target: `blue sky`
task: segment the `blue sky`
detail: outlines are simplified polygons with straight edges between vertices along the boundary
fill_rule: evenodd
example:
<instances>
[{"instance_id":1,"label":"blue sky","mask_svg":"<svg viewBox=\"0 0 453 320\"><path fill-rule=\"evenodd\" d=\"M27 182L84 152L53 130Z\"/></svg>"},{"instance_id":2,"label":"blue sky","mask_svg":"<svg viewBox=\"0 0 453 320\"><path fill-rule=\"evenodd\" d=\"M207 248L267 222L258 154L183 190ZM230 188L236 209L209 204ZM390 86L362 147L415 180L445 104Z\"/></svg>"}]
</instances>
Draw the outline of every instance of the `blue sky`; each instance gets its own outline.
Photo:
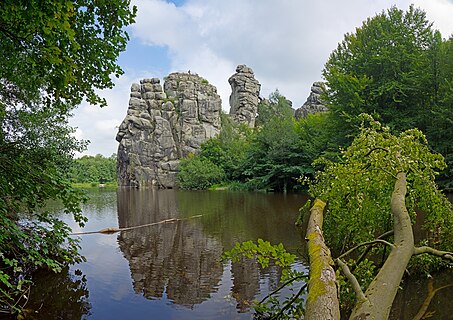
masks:
<instances>
[{"instance_id":1,"label":"blue sky","mask_svg":"<svg viewBox=\"0 0 453 320\"><path fill-rule=\"evenodd\" d=\"M261 95L266 98L276 88L289 99L293 101L293 107L298 108L306 101L312 82L322 80L321 71L330 53L342 39L345 32L353 32L366 18L394 5L402 9L407 9L411 3L425 10L428 18L446 39L453 33L453 0L416 0L412 1L364 0L223 0L131 0L138 9L136 23L128 28L131 39L125 52L121 53L118 62L125 72L119 79L115 79L115 89L101 91L100 95L107 99L108 107L102 108L83 104L75 111L70 123L77 128L76 136L91 142L85 154L101 154L108 156L116 152L118 145L115 139L118 127L126 115L131 84L145 78L157 77L161 79L172 72L190 70L199 74L216 86L221 97L223 110L229 111L228 99L230 92L228 81L238 64L245 64L251 67L262 86Z\"/></svg>"}]
</instances>

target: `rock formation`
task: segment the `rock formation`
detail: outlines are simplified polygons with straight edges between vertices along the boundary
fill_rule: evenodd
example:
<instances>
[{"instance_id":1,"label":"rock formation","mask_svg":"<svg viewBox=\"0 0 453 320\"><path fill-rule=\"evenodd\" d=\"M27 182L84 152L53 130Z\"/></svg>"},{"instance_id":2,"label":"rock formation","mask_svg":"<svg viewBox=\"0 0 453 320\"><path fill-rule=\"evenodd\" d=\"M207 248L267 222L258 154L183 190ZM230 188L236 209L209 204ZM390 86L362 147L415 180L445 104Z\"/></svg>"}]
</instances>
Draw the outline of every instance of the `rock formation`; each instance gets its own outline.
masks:
<instances>
[{"instance_id":1,"label":"rock formation","mask_svg":"<svg viewBox=\"0 0 453 320\"><path fill-rule=\"evenodd\" d=\"M314 82L311 88L310 94L306 101L300 108L296 110L295 115L296 119L307 117L306 115L321 112L326 112L327 108L320 99L320 96L324 89L324 82Z\"/></svg>"},{"instance_id":2,"label":"rock formation","mask_svg":"<svg viewBox=\"0 0 453 320\"><path fill-rule=\"evenodd\" d=\"M203 142L219 133L220 127L221 100L215 87L200 76L188 73L172 73L165 80L163 89L158 78L140 80L140 84L132 83L127 115L120 126L116 139L119 143L117 165L118 185L123 186L149 186L154 185L165 188L171 188L175 186L176 176L178 169L179 159L193 153L197 152Z\"/></svg>"},{"instance_id":3,"label":"rock formation","mask_svg":"<svg viewBox=\"0 0 453 320\"><path fill-rule=\"evenodd\" d=\"M232 89L230 97L230 114L234 121L238 123L243 123L253 127L255 126L255 119L257 111L257 107L259 102L260 86L259 82L255 79L253 70L245 65L239 65L236 69L236 73L228 79Z\"/></svg>"},{"instance_id":4,"label":"rock formation","mask_svg":"<svg viewBox=\"0 0 453 320\"><path fill-rule=\"evenodd\" d=\"M216 238L205 233L201 224L197 223L197 219L183 220L130 230L122 233L118 236L119 247L129 264L134 291L148 299L161 298L166 295L168 299L174 303L192 308L206 300L217 290L223 274L223 265L220 259L223 249L221 242ZM121 191L118 195L118 222L120 228L149 224L169 219L183 218L177 207L178 202L177 195L173 190L160 190L146 189L139 190L127 189Z\"/></svg>"}]
</instances>

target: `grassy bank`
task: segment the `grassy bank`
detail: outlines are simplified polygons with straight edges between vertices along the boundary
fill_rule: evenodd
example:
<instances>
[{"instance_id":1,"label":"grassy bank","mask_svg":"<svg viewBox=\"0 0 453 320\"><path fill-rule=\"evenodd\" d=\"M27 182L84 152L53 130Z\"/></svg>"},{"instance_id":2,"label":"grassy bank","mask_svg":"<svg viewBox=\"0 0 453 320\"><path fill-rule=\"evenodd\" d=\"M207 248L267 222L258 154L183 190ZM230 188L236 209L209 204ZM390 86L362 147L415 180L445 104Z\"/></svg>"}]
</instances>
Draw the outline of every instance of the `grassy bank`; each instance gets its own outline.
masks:
<instances>
[{"instance_id":1,"label":"grassy bank","mask_svg":"<svg viewBox=\"0 0 453 320\"><path fill-rule=\"evenodd\" d=\"M72 183L72 186L75 188L87 189L90 188L106 188L113 189L117 188L117 183L115 182L108 182L103 184L95 183Z\"/></svg>"}]
</instances>

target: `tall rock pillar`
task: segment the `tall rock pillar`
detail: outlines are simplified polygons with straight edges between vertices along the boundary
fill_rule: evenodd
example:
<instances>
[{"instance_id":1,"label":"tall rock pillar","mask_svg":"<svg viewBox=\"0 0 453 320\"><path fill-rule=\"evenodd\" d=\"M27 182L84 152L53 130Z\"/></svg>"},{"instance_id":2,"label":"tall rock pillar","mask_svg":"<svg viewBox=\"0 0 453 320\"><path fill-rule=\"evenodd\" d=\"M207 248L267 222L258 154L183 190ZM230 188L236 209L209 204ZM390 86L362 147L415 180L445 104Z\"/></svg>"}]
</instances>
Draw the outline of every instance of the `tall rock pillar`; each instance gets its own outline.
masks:
<instances>
[{"instance_id":1,"label":"tall rock pillar","mask_svg":"<svg viewBox=\"0 0 453 320\"><path fill-rule=\"evenodd\" d=\"M259 82L255 79L253 70L245 65L239 65L236 69L236 73L228 79L232 89L232 92L229 99L230 105L230 114L234 121L241 124L246 124L251 127L255 127L255 120L257 112L257 108L259 101L260 88L261 86Z\"/></svg>"},{"instance_id":2,"label":"tall rock pillar","mask_svg":"<svg viewBox=\"0 0 453 320\"><path fill-rule=\"evenodd\" d=\"M176 186L176 178L180 159L192 153L196 154L199 150L202 143L220 132L220 126L221 100L216 88L205 79L195 74L187 73L172 73L166 78L163 88L158 78L140 80L140 84L132 84L127 115L120 126L116 139L119 143L117 158L117 177L119 186L157 186L163 188L172 188Z\"/></svg>"}]
</instances>

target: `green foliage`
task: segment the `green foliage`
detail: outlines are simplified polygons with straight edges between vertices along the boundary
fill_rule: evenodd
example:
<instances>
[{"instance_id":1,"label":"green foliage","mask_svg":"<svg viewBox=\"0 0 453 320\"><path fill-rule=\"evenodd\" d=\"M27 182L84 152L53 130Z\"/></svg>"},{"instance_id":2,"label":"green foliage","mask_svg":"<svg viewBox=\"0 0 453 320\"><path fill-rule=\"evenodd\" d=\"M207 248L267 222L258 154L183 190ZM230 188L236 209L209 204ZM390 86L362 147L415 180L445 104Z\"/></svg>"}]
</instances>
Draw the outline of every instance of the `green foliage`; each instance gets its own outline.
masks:
<instances>
[{"instance_id":1,"label":"green foliage","mask_svg":"<svg viewBox=\"0 0 453 320\"><path fill-rule=\"evenodd\" d=\"M290 103L283 95L276 91L270 95L269 102L260 103L259 117L261 120L257 122L261 126L256 129L254 135L250 139L250 144L241 167L242 175L242 181L245 181L249 190L259 190L288 191L299 187L297 179L312 168L304 160L303 150L300 149L298 130L297 126Z\"/></svg>"},{"instance_id":2,"label":"green foliage","mask_svg":"<svg viewBox=\"0 0 453 320\"><path fill-rule=\"evenodd\" d=\"M123 72L115 62L120 52L124 51L129 38L124 27L134 22L135 7L131 10L129 0L98 1L26 0L5 0L0 3L0 32L2 40L0 44L0 57L1 65L0 78L4 80L0 84L2 98L8 97L7 101L14 102L14 99L27 100L36 99L41 93L43 101L53 105L69 101L75 104L80 103L84 97L91 103L99 103L106 105L105 99L101 98L95 93L95 89L113 88L112 74L119 76Z\"/></svg>"},{"instance_id":3,"label":"green foliage","mask_svg":"<svg viewBox=\"0 0 453 320\"><path fill-rule=\"evenodd\" d=\"M96 187L99 183L116 182L116 153L107 158L99 154L95 156L84 156L80 158L74 160L70 172L70 178L71 182L76 183L95 183Z\"/></svg>"},{"instance_id":4,"label":"green foliage","mask_svg":"<svg viewBox=\"0 0 453 320\"><path fill-rule=\"evenodd\" d=\"M375 113L385 123L398 130L403 130L416 126L420 129L424 129L424 122L429 113L427 112L433 96L432 70L430 58L427 50L433 46L435 42L434 32L423 11L411 6L407 12L393 7L388 10L366 20L361 27L356 29L355 34L346 34L343 41L331 55L325 66L323 73L328 83L327 102L334 118L344 118L343 124L350 128L345 133L350 134L353 127L344 120L352 120L356 116L362 113Z\"/></svg>"},{"instance_id":5,"label":"green foliage","mask_svg":"<svg viewBox=\"0 0 453 320\"><path fill-rule=\"evenodd\" d=\"M225 177L224 170L206 158L193 155L180 161L179 168L179 173L177 179L179 187L183 189L196 190L203 190L207 189L214 184L222 182Z\"/></svg>"},{"instance_id":6,"label":"green foliage","mask_svg":"<svg viewBox=\"0 0 453 320\"><path fill-rule=\"evenodd\" d=\"M330 154L335 148L330 142L331 132L326 130L328 119L325 114L311 115L297 122L293 115L294 111L291 107L291 103L282 95L277 90L269 96L269 100L265 100L259 104L257 123L258 127L253 129L243 126L235 125L227 115L222 114L222 130L218 136L209 140L202 145L199 156L208 159L213 163L222 168L229 182L229 189L237 190L291 191L301 187L297 180L300 176L313 174L314 170L312 164L313 160L323 154Z\"/></svg>"},{"instance_id":7,"label":"green foliage","mask_svg":"<svg viewBox=\"0 0 453 320\"><path fill-rule=\"evenodd\" d=\"M291 190L298 185L297 178L304 174L306 170L303 166L303 155L301 151L298 147L298 136L296 130L296 123L293 117L285 118L273 118L257 131L251 142L251 146L247 151L246 158L243 164L243 174L246 178L247 182L251 189L258 189L281 191Z\"/></svg>"},{"instance_id":8,"label":"green foliage","mask_svg":"<svg viewBox=\"0 0 453 320\"><path fill-rule=\"evenodd\" d=\"M260 301L254 304L255 313L255 317L262 319L289 319L300 318L303 314L303 304L304 300L301 293L305 292L306 286L302 286L299 290L288 297L282 302L275 296L281 289L293 283L302 281L307 282L308 276L304 273L290 268L295 261L296 256L287 252L281 243L273 246L270 242L258 239L256 243L252 241L248 241L240 243L236 243L234 247L229 251L223 253L223 260L230 260L234 263L244 258L251 259L255 259L260 265L262 269L268 267L271 261L276 265L282 268L282 275L280 280L283 285Z\"/></svg>"},{"instance_id":9,"label":"green foliage","mask_svg":"<svg viewBox=\"0 0 453 320\"><path fill-rule=\"evenodd\" d=\"M341 151L342 157L341 162L322 161L325 167L323 171L318 172L309 189L311 196L329 201L324 226L326 240L333 251L338 253L362 242L371 240L378 235L392 229L393 224L390 209L390 200L397 173L403 171L407 173L408 191L406 203L410 215L415 218L415 207L425 212L425 229L438 233L440 248L449 248L453 245L452 238L453 209L451 203L437 188L435 181L438 171L445 167L443 157L430 151L425 137L418 129L411 129L396 135L391 134L390 129L366 115L362 115L362 123L360 132L349 148Z\"/></svg>"},{"instance_id":10,"label":"green foliage","mask_svg":"<svg viewBox=\"0 0 453 320\"><path fill-rule=\"evenodd\" d=\"M255 122L255 126L261 127L267 124L271 119L276 118L286 118L294 116L294 111L291 106L292 105L291 101L287 100L286 97L281 94L277 88L275 91L270 94L268 100L263 100L258 104L257 115Z\"/></svg>"},{"instance_id":11,"label":"green foliage","mask_svg":"<svg viewBox=\"0 0 453 320\"><path fill-rule=\"evenodd\" d=\"M357 116L362 113L369 113L396 132L400 132L411 128L417 128L426 134L434 150L443 154L449 168L443 171L438 180L442 187L449 189L453 188L452 180L453 176L453 150L450 142L453 138L453 97L451 88L453 71L452 39L443 41L439 32L434 30L421 9L416 9L412 4L406 12L393 7L363 22L362 26L353 33L348 33L330 56L323 71L323 75L327 81L327 93L322 99L327 102L330 113L329 126L337 133L330 136L334 145L348 146L358 132L359 124Z\"/></svg>"},{"instance_id":12,"label":"green foliage","mask_svg":"<svg viewBox=\"0 0 453 320\"><path fill-rule=\"evenodd\" d=\"M431 112L426 133L431 144L434 149L444 155L447 166L441 173L438 179L439 184L445 189L449 190L453 190L453 146L451 142L453 138L453 92L452 88L453 70L453 38L450 39L439 44L439 51L437 55L436 65L435 63L434 68L439 71L435 74L437 80L436 103Z\"/></svg>"},{"instance_id":13,"label":"green foliage","mask_svg":"<svg viewBox=\"0 0 453 320\"><path fill-rule=\"evenodd\" d=\"M107 104L96 93L97 89L112 88L111 74L119 76L122 72L116 62L119 53L124 50L128 37L124 27L132 23L135 15L135 8L130 9L128 0L101 1L21 0L8 0L0 2L0 143L0 224L0 306L1 312L18 312L21 306L18 302L35 269L46 268L58 273L67 264L81 261L82 257L77 253L78 243L68 237L70 231L66 224L42 210L47 200L54 199L62 202L66 213L71 214L81 226L85 221L79 206L84 197L80 191L72 188L67 178L74 154L83 150L86 144L73 139L74 129L67 125L71 110L84 99L91 103Z\"/></svg>"},{"instance_id":14,"label":"green foliage","mask_svg":"<svg viewBox=\"0 0 453 320\"><path fill-rule=\"evenodd\" d=\"M217 136L206 141L201 147L200 156L208 159L213 163L222 168L226 175L226 180L234 180L239 179L242 174L241 169L241 165L244 160L246 152L249 146L249 139L252 134L251 129L245 126L235 124L227 114L221 114L221 119L222 127L221 132Z\"/></svg>"}]
</instances>

